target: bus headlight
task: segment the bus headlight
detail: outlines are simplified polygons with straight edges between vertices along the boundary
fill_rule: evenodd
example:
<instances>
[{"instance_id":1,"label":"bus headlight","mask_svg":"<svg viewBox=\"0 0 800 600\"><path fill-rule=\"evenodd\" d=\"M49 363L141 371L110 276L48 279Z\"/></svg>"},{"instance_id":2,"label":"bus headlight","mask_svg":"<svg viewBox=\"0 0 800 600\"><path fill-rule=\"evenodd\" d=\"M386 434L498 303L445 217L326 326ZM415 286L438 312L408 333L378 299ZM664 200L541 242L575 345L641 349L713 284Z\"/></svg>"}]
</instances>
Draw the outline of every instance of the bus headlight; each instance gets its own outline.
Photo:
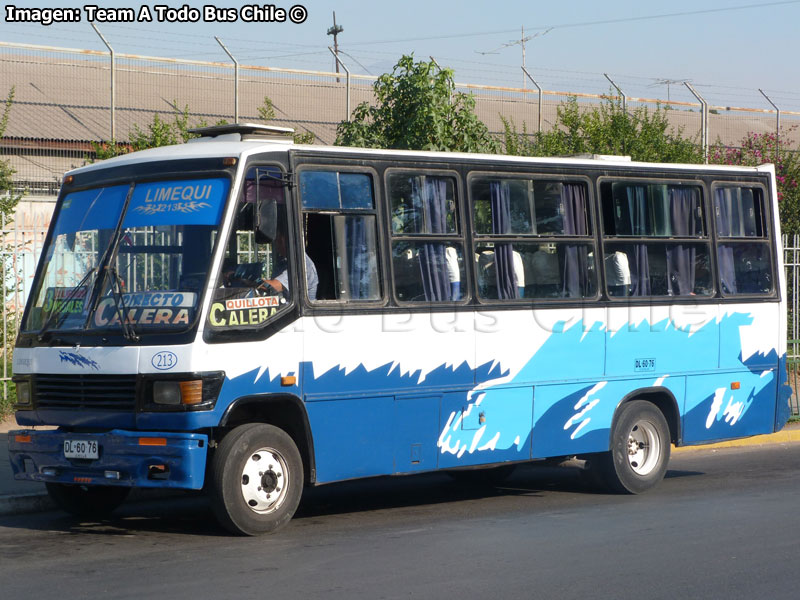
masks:
<instances>
[{"instance_id":1,"label":"bus headlight","mask_svg":"<svg viewBox=\"0 0 800 600\"><path fill-rule=\"evenodd\" d=\"M176 406L179 405L195 405L203 403L203 382L200 378L199 380L183 381L155 381L153 387L153 400L156 404Z\"/></svg>"},{"instance_id":2,"label":"bus headlight","mask_svg":"<svg viewBox=\"0 0 800 600\"><path fill-rule=\"evenodd\" d=\"M144 376L143 395L140 404L140 409L144 411L185 411L208 410L214 408L224 377L224 372L196 373L175 374L170 376Z\"/></svg>"},{"instance_id":3,"label":"bus headlight","mask_svg":"<svg viewBox=\"0 0 800 600\"><path fill-rule=\"evenodd\" d=\"M31 382L27 379L15 379L14 382L16 386L16 406L19 408L31 407L32 402Z\"/></svg>"}]
</instances>

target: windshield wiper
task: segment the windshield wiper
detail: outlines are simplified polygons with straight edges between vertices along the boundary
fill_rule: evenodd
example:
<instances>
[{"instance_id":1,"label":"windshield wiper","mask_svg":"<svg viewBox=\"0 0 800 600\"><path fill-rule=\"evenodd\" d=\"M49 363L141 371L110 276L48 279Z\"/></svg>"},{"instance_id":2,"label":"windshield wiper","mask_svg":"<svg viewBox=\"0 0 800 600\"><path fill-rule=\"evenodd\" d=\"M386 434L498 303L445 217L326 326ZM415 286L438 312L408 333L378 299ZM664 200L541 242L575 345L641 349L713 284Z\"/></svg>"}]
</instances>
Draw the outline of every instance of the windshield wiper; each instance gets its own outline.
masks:
<instances>
[{"instance_id":1,"label":"windshield wiper","mask_svg":"<svg viewBox=\"0 0 800 600\"><path fill-rule=\"evenodd\" d=\"M110 278L110 287L111 295L114 301L116 310L123 330L123 335L128 341L136 342L140 340L140 336L136 333L135 328L128 320L125 314L125 304L122 289L121 279L115 267L111 266L106 268Z\"/></svg>"},{"instance_id":2,"label":"windshield wiper","mask_svg":"<svg viewBox=\"0 0 800 600\"><path fill-rule=\"evenodd\" d=\"M70 292L62 302L58 310L51 312L40 329L37 334L37 338L39 342L43 341L45 336L53 322L57 317L64 317L70 312L65 309L70 306L71 302L87 282L90 276L97 271L98 267L91 267L78 283ZM88 289L84 301L84 305L89 298ZM57 324L57 328L63 323L63 319ZM56 299L54 289L54 308Z\"/></svg>"}]
</instances>

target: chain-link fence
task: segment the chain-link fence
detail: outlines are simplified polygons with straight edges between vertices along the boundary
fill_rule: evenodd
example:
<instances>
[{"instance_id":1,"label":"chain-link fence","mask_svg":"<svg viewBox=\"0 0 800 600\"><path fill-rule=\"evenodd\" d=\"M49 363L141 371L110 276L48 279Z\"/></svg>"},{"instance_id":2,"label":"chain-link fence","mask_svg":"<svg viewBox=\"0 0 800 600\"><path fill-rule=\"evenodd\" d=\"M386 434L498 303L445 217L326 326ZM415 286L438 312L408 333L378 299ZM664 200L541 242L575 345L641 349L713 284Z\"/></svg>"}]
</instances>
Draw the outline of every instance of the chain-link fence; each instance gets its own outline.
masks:
<instances>
[{"instance_id":1,"label":"chain-link fence","mask_svg":"<svg viewBox=\"0 0 800 600\"><path fill-rule=\"evenodd\" d=\"M122 54L94 51L0 42L0 94L16 89L11 118L0 149L16 171L18 188L29 194L52 194L63 172L86 161L93 151L91 141L128 141L137 127L145 131L156 116L171 123L177 114L187 111L190 125L214 124L220 121L259 121L263 115L259 109L270 104L274 112L273 123L312 133L316 143L332 144L337 126L359 102L372 101L374 77L247 65ZM730 99L713 87L666 79L666 99L652 93L665 91L636 78L589 77L585 75L575 81L576 88L594 87L598 93L547 90L547 72L543 80L520 73L522 88L459 83L458 90L474 94L477 114L495 134L503 133L503 119L528 132L552 129L557 122L557 107L569 97L576 97L582 107L598 106L609 94L625 99L630 111L640 107L669 107L668 119L689 138L735 147L750 132L776 132L780 116L785 142L800 142L799 112L777 111L770 104L773 100L756 90L732 94Z\"/></svg>"}]
</instances>

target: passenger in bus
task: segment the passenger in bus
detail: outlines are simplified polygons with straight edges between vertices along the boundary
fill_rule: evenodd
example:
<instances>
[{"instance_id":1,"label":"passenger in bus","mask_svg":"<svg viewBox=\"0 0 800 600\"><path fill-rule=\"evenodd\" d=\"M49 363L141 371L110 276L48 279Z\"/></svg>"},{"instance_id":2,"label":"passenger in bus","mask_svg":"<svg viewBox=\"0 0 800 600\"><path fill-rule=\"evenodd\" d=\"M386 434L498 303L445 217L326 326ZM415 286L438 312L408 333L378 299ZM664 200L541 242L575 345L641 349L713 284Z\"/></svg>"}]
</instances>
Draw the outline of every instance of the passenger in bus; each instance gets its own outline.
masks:
<instances>
[{"instance_id":1,"label":"passenger in bus","mask_svg":"<svg viewBox=\"0 0 800 600\"><path fill-rule=\"evenodd\" d=\"M629 296L631 287L631 277L629 263L627 255L621 251L616 251L605 256L605 267L608 289L610 296Z\"/></svg>"},{"instance_id":2,"label":"passenger in bus","mask_svg":"<svg viewBox=\"0 0 800 600\"><path fill-rule=\"evenodd\" d=\"M496 259L496 254L494 250L486 249L475 255L478 266L479 285L481 297L488 299L501 299L498 290L497 270L495 265ZM512 251L513 285L511 286L515 294L514 298L523 298L525 289L525 271L522 257L518 251Z\"/></svg>"},{"instance_id":3,"label":"passenger in bus","mask_svg":"<svg viewBox=\"0 0 800 600\"><path fill-rule=\"evenodd\" d=\"M526 253L525 258L529 260L525 263L531 275L528 279L532 297L540 298L555 297L559 295L561 287L561 280L558 257L554 243L539 246L538 250L531 255Z\"/></svg>"},{"instance_id":4,"label":"passenger in bus","mask_svg":"<svg viewBox=\"0 0 800 600\"><path fill-rule=\"evenodd\" d=\"M451 293L451 300L456 301L461 299L460 286L460 268L458 262L458 252L456 248L449 245L445 250L445 257L447 265L448 278L450 283Z\"/></svg>"}]
</instances>

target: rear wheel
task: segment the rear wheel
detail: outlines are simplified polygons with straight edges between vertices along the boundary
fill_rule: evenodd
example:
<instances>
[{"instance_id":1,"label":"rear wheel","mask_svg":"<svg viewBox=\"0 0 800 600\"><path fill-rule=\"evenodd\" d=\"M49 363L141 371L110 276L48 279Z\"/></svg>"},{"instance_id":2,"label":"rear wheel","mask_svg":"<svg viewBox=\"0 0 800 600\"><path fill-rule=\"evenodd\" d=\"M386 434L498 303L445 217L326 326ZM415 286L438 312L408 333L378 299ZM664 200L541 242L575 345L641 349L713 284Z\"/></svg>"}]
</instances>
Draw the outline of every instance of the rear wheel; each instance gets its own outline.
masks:
<instances>
[{"instance_id":1,"label":"rear wheel","mask_svg":"<svg viewBox=\"0 0 800 600\"><path fill-rule=\"evenodd\" d=\"M666 472L670 454L670 439L669 430L665 417L657 407L647 401L635 400L622 405L615 423L611 438L611 451L595 456L590 462L589 467L593 479L599 481L613 492L637 494L641 493L652 487L662 480Z\"/></svg>"},{"instance_id":2,"label":"rear wheel","mask_svg":"<svg viewBox=\"0 0 800 600\"><path fill-rule=\"evenodd\" d=\"M124 502L130 492L130 487L76 485L56 483L46 483L46 488L50 497L59 508L73 515L81 517L102 517L107 516L120 505Z\"/></svg>"},{"instance_id":3,"label":"rear wheel","mask_svg":"<svg viewBox=\"0 0 800 600\"><path fill-rule=\"evenodd\" d=\"M223 438L212 460L210 491L212 507L219 522L232 533L247 535L256 535L271 532L286 524L292 517L300 501L304 480L302 460L295 444L291 437L279 428L267 424L251 423L236 428Z\"/></svg>"}]
</instances>

